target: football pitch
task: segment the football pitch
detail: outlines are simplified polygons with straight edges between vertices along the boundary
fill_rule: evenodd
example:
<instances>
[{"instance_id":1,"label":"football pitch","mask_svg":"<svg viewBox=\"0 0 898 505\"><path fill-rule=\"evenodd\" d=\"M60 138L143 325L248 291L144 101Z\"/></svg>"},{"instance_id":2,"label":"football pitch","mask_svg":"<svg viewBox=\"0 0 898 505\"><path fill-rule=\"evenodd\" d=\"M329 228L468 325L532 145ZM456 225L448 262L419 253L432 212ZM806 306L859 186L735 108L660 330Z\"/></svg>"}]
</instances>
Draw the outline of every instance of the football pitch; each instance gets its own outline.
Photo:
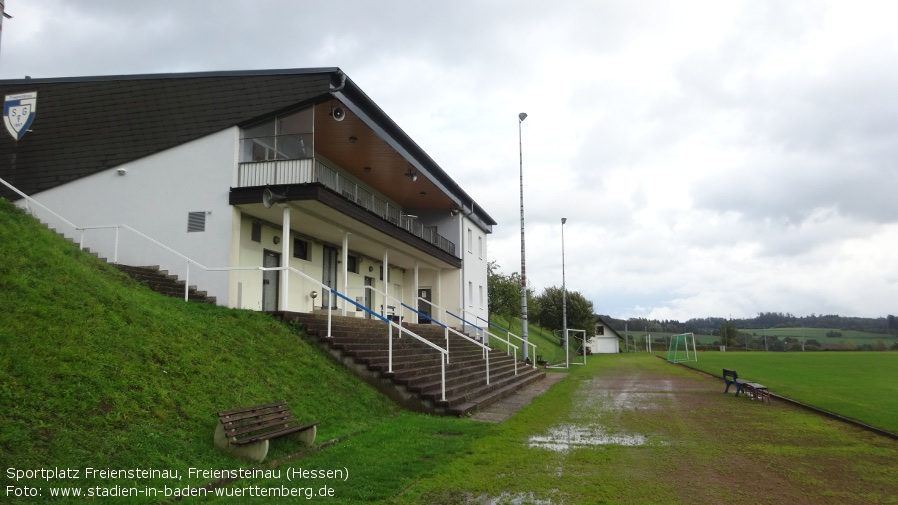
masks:
<instances>
[{"instance_id":1,"label":"football pitch","mask_svg":"<svg viewBox=\"0 0 898 505\"><path fill-rule=\"evenodd\" d=\"M723 368L734 369L739 373L739 377L766 385L773 393L898 434L898 383L895 379L898 368L898 352L795 352L787 353L755 352L698 352L698 361L686 363L689 366L720 377Z\"/></svg>"}]
</instances>

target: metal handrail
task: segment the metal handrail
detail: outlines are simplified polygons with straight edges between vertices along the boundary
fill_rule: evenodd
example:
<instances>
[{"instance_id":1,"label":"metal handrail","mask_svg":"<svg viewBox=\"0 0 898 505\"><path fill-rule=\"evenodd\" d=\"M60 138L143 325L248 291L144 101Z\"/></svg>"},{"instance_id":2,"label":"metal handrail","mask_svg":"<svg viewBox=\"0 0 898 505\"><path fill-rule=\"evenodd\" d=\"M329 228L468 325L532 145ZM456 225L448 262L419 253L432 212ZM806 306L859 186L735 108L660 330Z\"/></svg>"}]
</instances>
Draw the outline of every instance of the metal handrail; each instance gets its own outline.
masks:
<instances>
[{"instance_id":1,"label":"metal handrail","mask_svg":"<svg viewBox=\"0 0 898 505\"><path fill-rule=\"evenodd\" d=\"M446 333L447 349L448 347L449 338L448 333L451 332L464 339L481 347L482 353L486 363L486 381L488 386L491 382L490 376L489 357L490 347L453 328L447 324L437 323L445 328ZM437 305L421 297L417 297L417 300L422 301L429 304L431 307L439 309L447 314L452 314L447 310L443 309ZM434 319L403 303L404 306L416 313L423 315L429 319L434 320ZM517 375L517 366L515 363L515 375Z\"/></svg>"},{"instance_id":2,"label":"metal handrail","mask_svg":"<svg viewBox=\"0 0 898 505\"><path fill-rule=\"evenodd\" d=\"M502 327L482 318L478 316L478 320L484 321L490 326L497 328L500 330L505 332L508 336L516 338L523 344L525 344L532 348L532 367L537 369L536 358L536 350L537 346L529 341L524 341L524 339L517 335Z\"/></svg>"},{"instance_id":3,"label":"metal handrail","mask_svg":"<svg viewBox=\"0 0 898 505\"><path fill-rule=\"evenodd\" d=\"M371 212L448 253L455 255L455 243L437 233L434 229L419 222L416 217L406 213L380 196L373 193L319 160L306 158L298 160L288 159L242 162L238 171L238 187L247 187L271 184L300 184L319 183L342 197ZM281 175L277 169L279 163L292 167L301 163L303 170L295 169L293 175Z\"/></svg>"},{"instance_id":4,"label":"metal handrail","mask_svg":"<svg viewBox=\"0 0 898 505\"><path fill-rule=\"evenodd\" d=\"M449 351L440 347L410 330L404 328L399 324L374 312L361 304L338 292L334 289L330 287L330 292L367 312L372 314L379 319L388 323L389 327L388 338L388 373L393 373L392 366L392 331L394 326L400 329L400 338L403 331L441 353L441 400L446 401L446 388L445 369L446 365L449 361Z\"/></svg>"}]
</instances>

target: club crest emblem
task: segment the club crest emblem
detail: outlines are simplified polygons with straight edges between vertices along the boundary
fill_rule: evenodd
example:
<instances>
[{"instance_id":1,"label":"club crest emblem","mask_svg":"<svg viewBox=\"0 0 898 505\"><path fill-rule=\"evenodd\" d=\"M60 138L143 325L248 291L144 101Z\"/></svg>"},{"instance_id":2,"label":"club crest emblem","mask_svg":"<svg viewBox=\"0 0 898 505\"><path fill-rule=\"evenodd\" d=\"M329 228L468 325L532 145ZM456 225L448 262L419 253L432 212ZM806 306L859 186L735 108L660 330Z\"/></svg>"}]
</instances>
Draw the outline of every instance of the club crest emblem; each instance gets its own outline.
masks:
<instances>
[{"instance_id":1,"label":"club crest emblem","mask_svg":"<svg viewBox=\"0 0 898 505\"><path fill-rule=\"evenodd\" d=\"M3 110L3 118L7 129L14 139L19 140L27 132L33 121L36 111L37 91L10 95L6 95Z\"/></svg>"}]
</instances>

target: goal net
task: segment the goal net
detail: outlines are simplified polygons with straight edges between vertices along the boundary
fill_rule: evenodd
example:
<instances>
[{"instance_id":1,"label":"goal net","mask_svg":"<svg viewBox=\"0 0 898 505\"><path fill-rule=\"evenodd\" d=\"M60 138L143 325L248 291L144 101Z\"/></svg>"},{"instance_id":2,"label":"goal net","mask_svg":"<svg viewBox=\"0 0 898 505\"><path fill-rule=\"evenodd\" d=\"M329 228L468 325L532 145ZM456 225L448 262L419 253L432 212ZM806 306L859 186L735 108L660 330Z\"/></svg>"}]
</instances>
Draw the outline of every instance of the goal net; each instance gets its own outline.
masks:
<instances>
[{"instance_id":1,"label":"goal net","mask_svg":"<svg viewBox=\"0 0 898 505\"><path fill-rule=\"evenodd\" d=\"M693 333L684 333L686 334L672 335L670 338L670 343L668 355L668 361L672 363L693 361L697 361L697 356L694 335Z\"/></svg>"}]
</instances>

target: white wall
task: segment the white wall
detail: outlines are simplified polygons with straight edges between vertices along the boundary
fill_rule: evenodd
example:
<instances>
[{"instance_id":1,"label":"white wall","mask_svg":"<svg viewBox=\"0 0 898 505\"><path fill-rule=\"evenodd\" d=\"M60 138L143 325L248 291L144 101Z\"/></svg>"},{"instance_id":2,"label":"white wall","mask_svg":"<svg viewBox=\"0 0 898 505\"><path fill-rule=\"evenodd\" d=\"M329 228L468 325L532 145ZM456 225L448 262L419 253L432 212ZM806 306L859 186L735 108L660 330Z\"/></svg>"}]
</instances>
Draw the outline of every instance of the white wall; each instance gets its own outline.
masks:
<instances>
[{"instance_id":1,"label":"white wall","mask_svg":"<svg viewBox=\"0 0 898 505\"><path fill-rule=\"evenodd\" d=\"M487 252L487 234L472 221L464 217L461 220L461 240L457 243L461 250L463 261L462 269L461 290L462 301L466 320L480 326L487 324L477 318L488 319L488 291L487 282L488 276L487 267L488 263Z\"/></svg>"},{"instance_id":2,"label":"white wall","mask_svg":"<svg viewBox=\"0 0 898 505\"><path fill-rule=\"evenodd\" d=\"M619 352L619 343L617 337L613 336L604 336L596 335L591 338L588 343L590 350L593 354L599 354L610 353L615 354Z\"/></svg>"},{"instance_id":3,"label":"white wall","mask_svg":"<svg viewBox=\"0 0 898 505\"><path fill-rule=\"evenodd\" d=\"M230 128L183 145L92 175L35 195L35 199L78 226L113 225L125 224L208 267L225 267L230 265L230 237L233 213L228 202L228 193L236 176L238 128ZM118 262L133 265L159 265L184 279L186 262L175 255L123 230L119 236ZM220 305L228 302L228 273L203 273L199 268L190 267L190 282L218 297ZM85 246L112 260L114 252L114 232L93 230L85 233ZM205 232L187 233L188 212L206 211ZM125 169L125 175L119 175L119 169Z\"/></svg>"}]
</instances>

